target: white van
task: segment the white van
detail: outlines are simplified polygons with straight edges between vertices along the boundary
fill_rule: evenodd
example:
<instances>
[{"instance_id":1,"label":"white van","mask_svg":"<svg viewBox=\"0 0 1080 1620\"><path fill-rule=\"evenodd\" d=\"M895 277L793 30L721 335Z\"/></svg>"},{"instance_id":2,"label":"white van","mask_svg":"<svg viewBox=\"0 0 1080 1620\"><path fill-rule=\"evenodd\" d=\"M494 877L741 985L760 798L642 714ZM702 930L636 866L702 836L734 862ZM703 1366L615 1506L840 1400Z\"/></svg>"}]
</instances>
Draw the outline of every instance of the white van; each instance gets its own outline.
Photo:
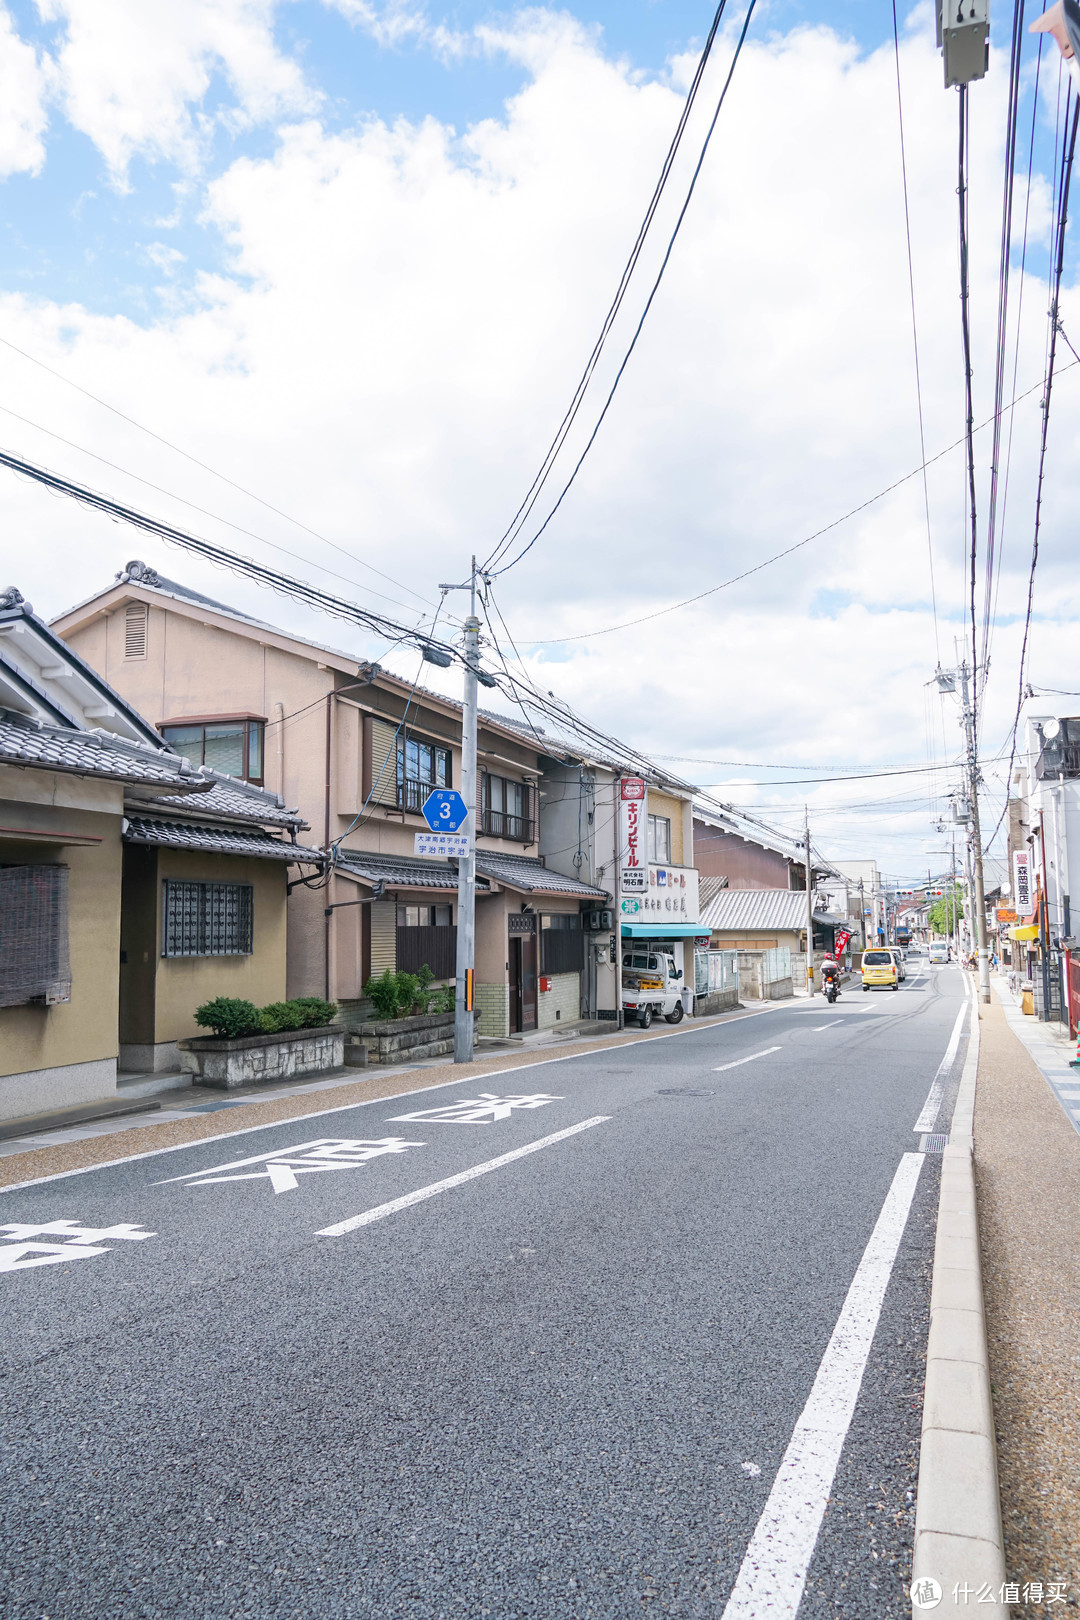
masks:
<instances>
[{"instance_id":1,"label":"white van","mask_svg":"<svg viewBox=\"0 0 1080 1620\"><path fill-rule=\"evenodd\" d=\"M948 942L934 940L929 944L929 959L931 964L947 964L950 959L950 952Z\"/></svg>"}]
</instances>

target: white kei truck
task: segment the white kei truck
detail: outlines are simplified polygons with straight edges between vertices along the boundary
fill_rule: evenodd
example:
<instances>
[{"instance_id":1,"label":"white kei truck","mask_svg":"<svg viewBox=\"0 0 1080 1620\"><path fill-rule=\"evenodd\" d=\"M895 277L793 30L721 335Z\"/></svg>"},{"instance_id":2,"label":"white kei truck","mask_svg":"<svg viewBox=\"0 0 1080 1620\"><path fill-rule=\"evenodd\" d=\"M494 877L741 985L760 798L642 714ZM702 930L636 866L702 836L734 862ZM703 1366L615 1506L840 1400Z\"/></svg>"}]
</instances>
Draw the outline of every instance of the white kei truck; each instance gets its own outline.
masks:
<instances>
[{"instance_id":1,"label":"white kei truck","mask_svg":"<svg viewBox=\"0 0 1080 1620\"><path fill-rule=\"evenodd\" d=\"M641 1028L649 1028L655 1016L662 1016L673 1025L681 1020L685 1011L683 995L685 984L683 973L671 955L651 950L630 950L623 953L621 978L623 1011L627 1019L636 1017Z\"/></svg>"}]
</instances>

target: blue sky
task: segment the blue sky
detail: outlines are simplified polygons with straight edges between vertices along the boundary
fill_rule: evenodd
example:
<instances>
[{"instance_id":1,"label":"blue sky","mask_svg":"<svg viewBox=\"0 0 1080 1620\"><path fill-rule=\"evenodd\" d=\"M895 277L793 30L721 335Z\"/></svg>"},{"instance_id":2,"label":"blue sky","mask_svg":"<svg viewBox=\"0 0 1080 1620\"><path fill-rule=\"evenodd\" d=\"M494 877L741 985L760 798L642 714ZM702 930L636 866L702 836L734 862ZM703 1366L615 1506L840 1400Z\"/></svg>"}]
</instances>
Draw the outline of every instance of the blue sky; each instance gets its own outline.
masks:
<instances>
[{"instance_id":1,"label":"blue sky","mask_svg":"<svg viewBox=\"0 0 1080 1620\"><path fill-rule=\"evenodd\" d=\"M174 163L135 152L127 169L125 189L116 184L92 139L54 111L45 140L47 157L39 174L16 173L3 182L0 224L0 283L5 289L62 303L74 299L96 311L148 323L161 312L163 285L172 299L182 296L199 270L217 271L227 263L219 235L200 222L206 183L239 157L266 158L277 144L275 121L264 121L239 131L227 127L235 97L219 70L198 107L214 125L199 174L186 174ZM326 130L345 129L366 118L421 120L429 115L462 131L482 118L501 117L506 100L524 84L528 70L500 55L473 55L449 61L421 39L386 45L320 0L286 0L275 9L274 34L281 53L295 59L323 98L317 113ZM624 57L643 75L663 74L669 57L699 46L711 20L712 6L692 0L594 0L560 7L601 32L606 51ZM766 0L757 7L752 29L760 37L804 24L824 23L872 48L891 35L891 13L861 0ZM43 22L33 0L8 0L8 8L23 39L47 53L56 54L66 34L63 21ZM461 32L507 16L507 9L473 2L442 8L436 3L425 7L428 19ZM177 255L163 278L162 247Z\"/></svg>"}]
</instances>

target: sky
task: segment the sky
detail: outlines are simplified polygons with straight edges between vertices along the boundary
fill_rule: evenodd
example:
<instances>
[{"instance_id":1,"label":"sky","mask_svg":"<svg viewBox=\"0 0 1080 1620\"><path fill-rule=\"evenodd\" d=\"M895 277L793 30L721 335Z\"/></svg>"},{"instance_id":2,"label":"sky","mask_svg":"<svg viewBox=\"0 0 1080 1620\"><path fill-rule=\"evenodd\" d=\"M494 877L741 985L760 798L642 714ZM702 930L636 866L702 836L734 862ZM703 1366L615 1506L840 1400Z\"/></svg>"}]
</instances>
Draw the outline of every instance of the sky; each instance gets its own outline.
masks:
<instances>
[{"instance_id":1,"label":"sky","mask_svg":"<svg viewBox=\"0 0 1080 1620\"><path fill-rule=\"evenodd\" d=\"M714 8L686 0L577 0L566 7L313 0L0 0L0 446L218 543L411 624L436 611L438 588L493 552L530 487L599 332L675 128ZM961 745L957 706L931 683L969 641L956 184L958 96L945 90L930 5L899 6L897 53L890 9L843 0L758 0L664 277L580 474L533 547L494 581L489 666L520 657L531 681L720 798L793 830L808 803L816 844L833 859L871 858L900 879L943 867L939 819ZM1007 485L981 723L988 831L1003 805L1031 556L1046 343L1048 244L1064 97L1057 54L1027 39L1022 65L1006 398L1000 469ZM131 557L261 617L416 677L416 653L330 620L0 471L2 573L48 618L104 587ZM1028 712L1070 711L1080 600L1072 540L1080 366L1066 349L1054 384L1027 675L1039 695ZM657 218L577 421L524 540L531 539L587 443L660 267L746 16L731 0ZM1008 41L993 34L989 76L970 90L971 327L975 423L992 416ZM992 430L975 432L981 613ZM1060 313L1074 335L1077 268L1070 239ZM921 400L916 388L902 157L906 170ZM464 600L447 598L439 633L456 634Z\"/></svg>"}]
</instances>

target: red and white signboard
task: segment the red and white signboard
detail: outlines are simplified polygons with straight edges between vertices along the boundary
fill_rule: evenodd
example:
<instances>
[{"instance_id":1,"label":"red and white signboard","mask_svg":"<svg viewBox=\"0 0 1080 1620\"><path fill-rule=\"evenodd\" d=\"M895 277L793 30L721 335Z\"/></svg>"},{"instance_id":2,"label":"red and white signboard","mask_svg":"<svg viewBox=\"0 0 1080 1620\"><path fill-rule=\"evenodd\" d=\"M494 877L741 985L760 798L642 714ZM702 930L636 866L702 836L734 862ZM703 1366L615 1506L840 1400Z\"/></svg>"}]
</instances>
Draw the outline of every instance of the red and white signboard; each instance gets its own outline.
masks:
<instances>
[{"instance_id":1,"label":"red and white signboard","mask_svg":"<svg viewBox=\"0 0 1080 1620\"><path fill-rule=\"evenodd\" d=\"M643 778L628 777L621 780L620 793L621 891L626 894L644 893L649 887L645 820L646 784Z\"/></svg>"},{"instance_id":2,"label":"red and white signboard","mask_svg":"<svg viewBox=\"0 0 1080 1620\"><path fill-rule=\"evenodd\" d=\"M1013 851L1013 894L1014 908L1022 918L1030 914L1033 908L1031 893L1031 857L1029 851Z\"/></svg>"},{"instance_id":3,"label":"red and white signboard","mask_svg":"<svg viewBox=\"0 0 1080 1620\"><path fill-rule=\"evenodd\" d=\"M835 932L834 941L834 957L838 960L846 950L852 936L850 931L840 929Z\"/></svg>"}]
</instances>

